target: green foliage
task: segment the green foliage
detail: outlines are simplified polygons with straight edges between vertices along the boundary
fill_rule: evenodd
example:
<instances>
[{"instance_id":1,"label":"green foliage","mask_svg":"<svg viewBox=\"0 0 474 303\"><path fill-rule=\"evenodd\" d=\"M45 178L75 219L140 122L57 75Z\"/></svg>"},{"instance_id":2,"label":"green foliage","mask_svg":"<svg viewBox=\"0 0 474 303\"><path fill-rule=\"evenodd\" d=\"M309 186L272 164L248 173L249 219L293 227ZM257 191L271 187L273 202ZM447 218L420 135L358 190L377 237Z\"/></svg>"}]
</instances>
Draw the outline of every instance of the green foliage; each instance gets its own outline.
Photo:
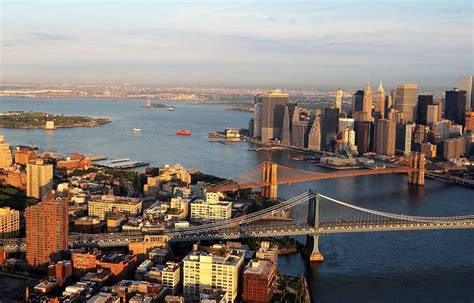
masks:
<instances>
[{"instance_id":1,"label":"green foliage","mask_svg":"<svg viewBox=\"0 0 474 303\"><path fill-rule=\"evenodd\" d=\"M37 200L33 198L28 198L25 192L21 190L14 187L8 186L0 186L0 207L4 207L7 206L19 210L24 210L25 208L36 204Z\"/></svg>"},{"instance_id":2,"label":"green foliage","mask_svg":"<svg viewBox=\"0 0 474 303\"><path fill-rule=\"evenodd\" d=\"M0 126L8 128L44 128L46 121L54 121L56 127L92 126L101 125L110 122L110 120L106 118L97 118L82 116L77 116L59 115L42 112L19 112L15 112L8 115L0 115Z\"/></svg>"},{"instance_id":3,"label":"green foliage","mask_svg":"<svg viewBox=\"0 0 474 303\"><path fill-rule=\"evenodd\" d=\"M93 168L90 168L86 169L76 169L69 175L72 176L82 176L90 173L94 173L97 172L97 169Z\"/></svg>"},{"instance_id":4,"label":"green foliage","mask_svg":"<svg viewBox=\"0 0 474 303\"><path fill-rule=\"evenodd\" d=\"M193 174L191 174L191 184L195 184L198 182L204 182L212 184L218 183L224 181L225 179L212 175L201 173L203 172L197 172Z\"/></svg>"},{"instance_id":5,"label":"green foliage","mask_svg":"<svg viewBox=\"0 0 474 303\"><path fill-rule=\"evenodd\" d=\"M259 211L270 207L275 205L279 203L278 201L270 200L258 200L260 201L256 201L254 207L254 211Z\"/></svg>"}]
</instances>

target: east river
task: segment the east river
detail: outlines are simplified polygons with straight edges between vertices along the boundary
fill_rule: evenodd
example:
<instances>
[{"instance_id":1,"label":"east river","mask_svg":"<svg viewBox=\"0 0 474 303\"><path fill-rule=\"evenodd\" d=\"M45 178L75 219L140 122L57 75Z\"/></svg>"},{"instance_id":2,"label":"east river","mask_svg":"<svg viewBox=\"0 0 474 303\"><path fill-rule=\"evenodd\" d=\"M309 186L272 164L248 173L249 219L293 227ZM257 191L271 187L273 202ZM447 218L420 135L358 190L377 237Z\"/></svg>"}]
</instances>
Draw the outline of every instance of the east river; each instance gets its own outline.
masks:
<instances>
[{"instance_id":1,"label":"east river","mask_svg":"<svg viewBox=\"0 0 474 303\"><path fill-rule=\"evenodd\" d=\"M323 170L313 164L291 160L296 154L287 151L273 152L258 152L248 151L249 143L238 143L226 145L208 142L207 132L221 130L226 127L237 128L247 127L251 113L227 112L224 106L195 104L180 102L162 102L175 105L175 111L171 112L161 109L148 109L140 107L145 100L42 99L0 98L0 111L18 110L29 111L40 111L58 114L104 116L111 118L112 122L101 127L89 128L57 129L53 131L17 129L0 129L11 145L39 145L44 149L64 154L76 152L105 155L110 158L130 158L156 165L180 163L187 168L197 168L203 172L224 177L235 177L268 159L287 166L314 171ZM279 271L285 274L299 276L303 273L308 277L314 302L474 302L474 230L437 230L430 231L375 232L355 234L338 234L325 236L320 239L320 249L326 260L321 264L309 264L298 254L279 257ZM474 214L474 190L426 179L426 186L420 188L408 187L404 175L379 175L301 183L279 187L279 195L284 198L299 194L309 189L314 189L326 195L368 208L389 212L417 215L444 216ZM176 129L190 129L194 134L190 137L175 136ZM305 208L296 210L297 215L305 216ZM142 132L133 132L132 128L141 128Z\"/></svg>"}]
</instances>

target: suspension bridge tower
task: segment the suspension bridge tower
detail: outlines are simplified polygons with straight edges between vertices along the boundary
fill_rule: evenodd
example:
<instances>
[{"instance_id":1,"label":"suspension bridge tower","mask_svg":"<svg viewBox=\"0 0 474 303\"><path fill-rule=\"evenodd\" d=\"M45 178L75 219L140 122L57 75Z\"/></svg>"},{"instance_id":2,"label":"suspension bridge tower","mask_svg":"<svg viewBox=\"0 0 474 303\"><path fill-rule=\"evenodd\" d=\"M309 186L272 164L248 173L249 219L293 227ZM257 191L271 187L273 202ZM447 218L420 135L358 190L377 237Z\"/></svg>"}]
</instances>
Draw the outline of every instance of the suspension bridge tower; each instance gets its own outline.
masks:
<instances>
[{"instance_id":1,"label":"suspension bridge tower","mask_svg":"<svg viewBox=\"0 0 474 303\"><path fill-rule=\"evenodd\" d=\"M408 173L408 184L412 184L419 185L421 186L425 184L425 154L423 153L412 153L409 158L409 168L411 169Z\"/></svg>"},{"instance_id":2,"label":"suspension bridge tower","mask_svg":"<svg viewBox=\"0 0 474 303\"><path fill-rule=\"evenodd\" d=\"M308 235L306 243L306 249L310 262L321 262L325 259L319 250L319 234L314 235ZM319 196L317 193L309 200L308 217L308 222L316 229L319 227L320 215L319 216L320 210L320 201Z\"/></svg>"},{"instance_id":3,"label":"suspension bridge tower","mask_svg":"<svg viewBox=\"0 0 474 303\"><path fill-rule=\"evenodd\" d=\"M277 172L278 168L278 164L269 161L263 162L262 169L262 182L269 185L262 186L261 193L264 198L271 199L277 199L278 193Z\"/></svg>"}]
</instances>

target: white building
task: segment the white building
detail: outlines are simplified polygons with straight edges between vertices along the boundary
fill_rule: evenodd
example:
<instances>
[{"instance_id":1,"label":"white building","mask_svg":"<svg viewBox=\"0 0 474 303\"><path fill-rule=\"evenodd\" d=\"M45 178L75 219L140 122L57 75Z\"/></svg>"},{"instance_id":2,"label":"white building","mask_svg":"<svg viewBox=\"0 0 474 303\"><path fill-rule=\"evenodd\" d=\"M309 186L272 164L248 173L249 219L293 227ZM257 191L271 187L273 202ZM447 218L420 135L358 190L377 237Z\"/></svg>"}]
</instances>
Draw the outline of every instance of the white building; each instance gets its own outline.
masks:
<instances>
[{"instance_id":1,"label":"white building","mask_svg":"<svg viewBox=\"0 0 474 303\"><path fill-rule=\"evenodd\" d=\"M184 268L184 279L183 283L184 289L183 293L186 298L190 300L194 300L199 299L203 289L208 288L219 288L227 292L227 302L232 303L236 299L238 290L240 273L244 259L245 250L230 249L226 246L216 244L206 250L204 249L198 249L197 245L193 246L193 251L186 256L183 260Z\"/></svg>"},{"instance_id":2,"label":"white building","mask_svg":"<svg viewBox=\"0 0 474 303\"><path fill-rule=\"evenodd\" d=\"M163 268L162 273L162 283L164 287L168 287L170 293L174 295L178 293L179 286L180 282L180 268L178 264L173 262L167 262L165 268Z\"/></svg>"},{"instance_id":3,"label":"white building","mask_svg":"<svg viewBox=\"0 0 474 303\"><path fill-rule=\"evenodd\" d=\"M231 219L232 203L227 201L220 201L219 198L223 195L220 193L206 193L206 200L198 200L191 202L191 212L190 217L191 221L214 221Z\"/></svg>"}]
</instances>

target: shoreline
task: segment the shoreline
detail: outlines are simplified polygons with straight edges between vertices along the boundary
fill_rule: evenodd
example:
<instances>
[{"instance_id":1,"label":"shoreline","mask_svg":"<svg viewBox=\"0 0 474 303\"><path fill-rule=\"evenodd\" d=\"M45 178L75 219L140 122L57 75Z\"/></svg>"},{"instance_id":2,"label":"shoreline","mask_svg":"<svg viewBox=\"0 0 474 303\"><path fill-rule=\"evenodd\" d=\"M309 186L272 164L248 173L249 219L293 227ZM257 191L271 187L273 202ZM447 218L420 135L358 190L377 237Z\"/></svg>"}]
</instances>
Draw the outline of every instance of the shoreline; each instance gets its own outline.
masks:
<instances>
[{"instance_id":1,"label":"shoreline","mask_svg":"<svg viewBox=\"0 0 474 303\"><path fill-rule=\"evenodd\" d=\"M51 130L63 128L70 128L89 127L99 127L112 122L111 120L103 123L99 123L92 125L86 125L88 124L80 125L66 125L68 126L55 125L55 128L53 129L45 129L44 126L10 126L0 125L0 128L9 129L36 129Z\"/></svg>"}]
</instances>

